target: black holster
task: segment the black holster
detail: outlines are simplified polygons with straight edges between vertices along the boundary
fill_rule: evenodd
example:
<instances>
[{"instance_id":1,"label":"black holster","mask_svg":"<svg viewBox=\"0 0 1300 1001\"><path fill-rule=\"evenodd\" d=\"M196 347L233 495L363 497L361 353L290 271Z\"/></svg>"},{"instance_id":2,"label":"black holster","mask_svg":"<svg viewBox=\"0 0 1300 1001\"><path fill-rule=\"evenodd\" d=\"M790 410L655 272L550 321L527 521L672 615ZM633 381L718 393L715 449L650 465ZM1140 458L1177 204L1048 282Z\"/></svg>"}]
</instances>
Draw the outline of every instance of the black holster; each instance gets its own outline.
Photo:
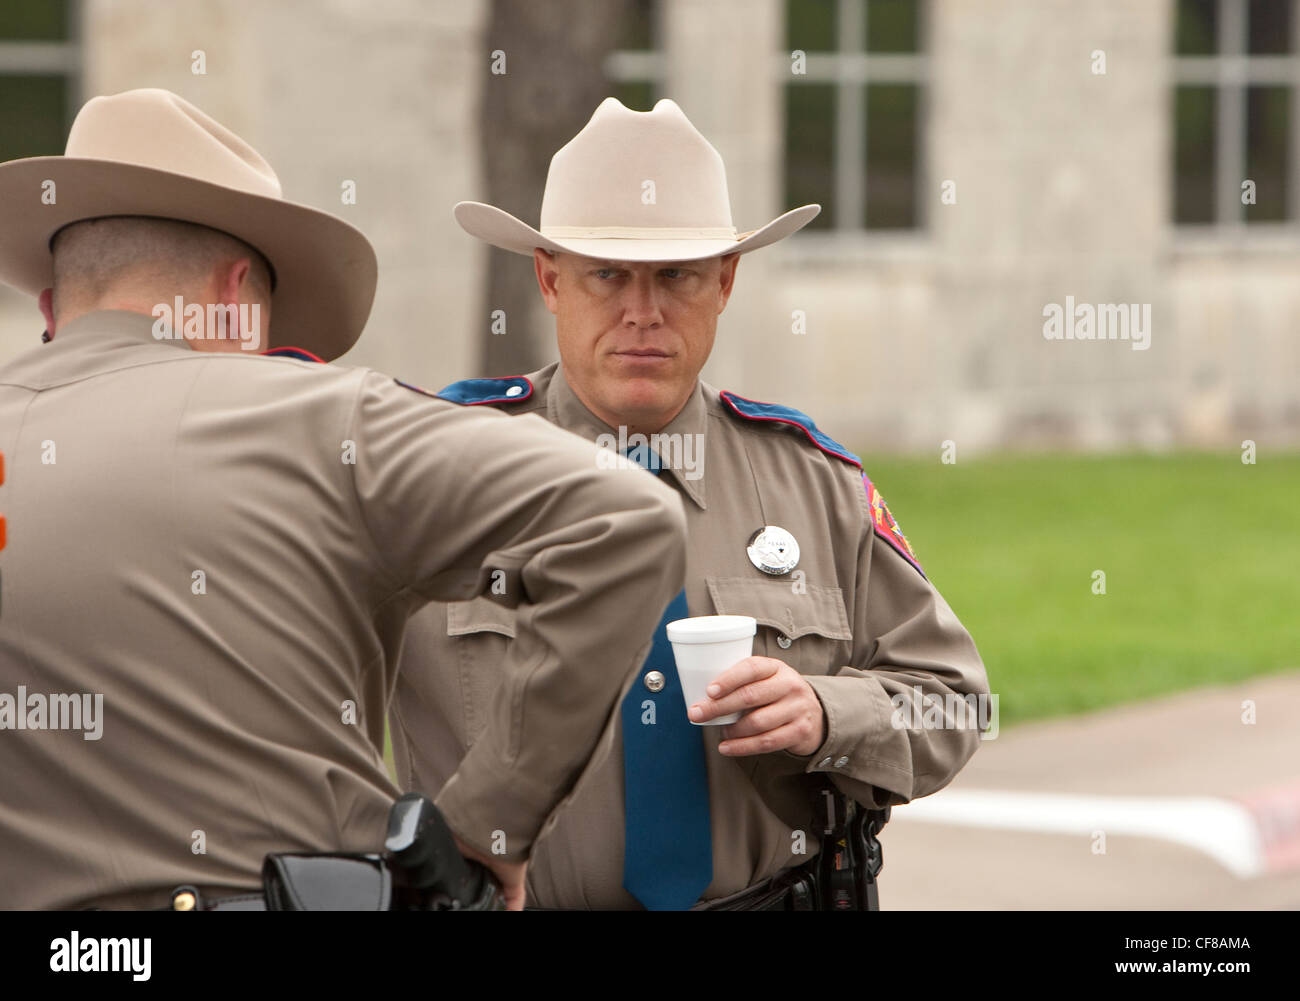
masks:
<instances>
[{"instance_id":1,"label":"black holster","mask_svg":"<svg viewBox=\"0 0 1300 1001\"><path fill-rule=\"evenodd\" d=\"M392 909L392 875L386 860L378 854L283 854L267 854L262 871L264 894L267 910L278 911L357 910L366 911L384 911Z\"/></svg>"},{"instance_id":2,"label":"black holster","mask_svg":"<svg viewBox=\"0 0 1300 1001\"><path fill-rule=\"evenodd\" d=\"M879 899L877 878L883 867L883 849L877 836L890 817L890 808L876 809L865 808L832 788L822 790L820 808L822 839L818 870L819 909L835 911L879 911Z\"/></svg>"},{"instance_id":3,"label":"black holster","mask_svg":"<svg viewBox=\"0 0 1300 1001\"><path fill-rule=\"evenodd\" d=\"M489 873L481 866L463 857L439 810L426 796L410 793L397 800L390 813L384 853L278 853L266 855L262 872L266 909L292 911L321 910L496 910L504 907L498 888Z\"/></svg>"}]
</instances>

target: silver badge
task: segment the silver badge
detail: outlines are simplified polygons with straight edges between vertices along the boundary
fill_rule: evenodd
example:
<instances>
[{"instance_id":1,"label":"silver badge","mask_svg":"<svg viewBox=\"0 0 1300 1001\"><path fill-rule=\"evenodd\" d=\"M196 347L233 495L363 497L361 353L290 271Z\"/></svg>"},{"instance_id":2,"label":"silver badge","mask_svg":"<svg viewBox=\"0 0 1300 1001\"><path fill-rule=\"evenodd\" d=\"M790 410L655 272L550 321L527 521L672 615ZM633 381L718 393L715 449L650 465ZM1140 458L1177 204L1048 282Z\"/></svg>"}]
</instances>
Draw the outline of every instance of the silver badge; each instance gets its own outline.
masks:
<instances>
[{"instance_id":1,"label":"silver badge","mask_svg":"<svg viewBox=\"0 0 1300 1001\"><path fill-rule=\"evenodd\" d=\"M777 526L765 526L752 536L747 547L747 553L754 566L764 573L771 575L783 575L794 569L798 564L800 553L798 543L790 532Z\"/></svg>"}]
</instances>

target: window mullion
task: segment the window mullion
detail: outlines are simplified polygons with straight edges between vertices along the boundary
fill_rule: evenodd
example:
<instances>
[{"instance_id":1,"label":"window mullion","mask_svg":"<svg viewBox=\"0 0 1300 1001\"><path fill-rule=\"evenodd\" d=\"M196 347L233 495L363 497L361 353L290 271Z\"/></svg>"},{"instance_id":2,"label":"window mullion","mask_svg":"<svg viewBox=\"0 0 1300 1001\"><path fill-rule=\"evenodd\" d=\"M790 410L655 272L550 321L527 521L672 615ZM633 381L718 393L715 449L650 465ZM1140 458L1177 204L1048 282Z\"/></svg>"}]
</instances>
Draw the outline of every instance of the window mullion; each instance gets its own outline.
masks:
<instances>
[{"instance_id":1,"label":"window mullion","mask_svg":"<svg viewBox=\"0 0 1300 1001\"><path fill-rule=\"evenodd\" d=\"M839 66L836 90L835 166L836 206L835 227L847 231L858 230L864 227L865 160L863 84L851 65L851 56L861 52L865 26L863 0L838 0L837 19Z\"/></svg>"},{"instance_id":2,"label":"window mullion","mask_svg":"<svg viewBox=\"0 0 1300 1001\"><path fill-rule=\"evenodd\" d=\"M0 41L0 72L8 74L52 74L67 75L75 70L78 56L77 47L69 42L45 41Z\"/></svg>"},{"instance_id":3,"label":"window mullion","mask_svg":"<svg viewBox=\"0 0 1300 1001\"><path fill-rule=\"evenodd\" d=\"M1246 111L1247 91L1243 74L1237 72L1246 59L1247 7L1245 0L1220 0L1220 17L1221 31L1219 88L1216 96L1218 125L1216 132L1216 172L1217 176L1216 215L1219 223L1226 226L1235 226L1243 222L1245 207L1242 203L1240 186L1245 177L1246 166L1247 120Z\"/></svg>"},{"instance_id":4,"label":"window mullion","mask_svg":"<svg viewBox=\"0 0 1300 1001\"><path fill-rule=\"evenodd\" d=\"M916 227L928 230L930 223L930 190L931 180L930 150L927 125L929 120L930 90L919 77L917 81L916 128L916 145L914 155L914 168L917 180L915 191L914 218ZM929 0L917 0L917 26L916 53L929 52Z\"/></svg>"},{"instance_id":5,"label":"window mullion","mask_svg":"<svg viewBox=\"0 0 1300 1001\"><path fill-rule=\"evenodd\" d=\"M72 65L68 71L67 102L67 121L72 122L87 98L84 92L84 61L82 56L83 36L83 28L85 19L84 0L69 0L68 9L68 43L74 50Z\"/></svg>"},{"instance_id":6,"label":"window mullion","mask_svg":"<svg viewBox=\"0 0 1300 1001\"><path fill-rule=\"evenodd\" d=\"M1289 125L1288 160L1287 164L1288 184L1286 217L1288 221L1300 220L1300 10L1296 10L1296 0L1290 0L1292 5L1291 18L1292 37L1290 58L1291 74L1288 97Z\"/></svg>"}]
</instances>

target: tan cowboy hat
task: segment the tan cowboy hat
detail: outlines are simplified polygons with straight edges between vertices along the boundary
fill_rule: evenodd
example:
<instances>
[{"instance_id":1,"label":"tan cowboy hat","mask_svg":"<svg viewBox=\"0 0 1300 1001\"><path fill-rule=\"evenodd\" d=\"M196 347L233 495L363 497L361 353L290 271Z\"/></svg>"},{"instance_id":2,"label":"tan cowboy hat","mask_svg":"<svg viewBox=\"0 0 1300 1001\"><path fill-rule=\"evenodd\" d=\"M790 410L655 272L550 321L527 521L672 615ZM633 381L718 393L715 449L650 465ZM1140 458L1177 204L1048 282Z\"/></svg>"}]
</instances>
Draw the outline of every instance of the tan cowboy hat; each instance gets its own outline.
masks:
<instances>
[{"instance_id":1,"label":"tan cowboy hat","mask_svg":"<svg viewBox=\"0 0 1300 1001\"><path fill-rule=\"evenodd\" d=\"M275 271L270 346L299 345L330 361L350 349L361 333L371 309L377 280L377 260L371 244L359 230L327 213L282 199L280 181L265 160L238 136L178 96L162 89L142 89L91 99L75 117L63 155L20 159L0 164L0 200L5 218L0 230L0 281L34 295L52 284L51 238L64 226L79 221L108 216L150 216L200 224L230 234L258 249Z\"/></svg>"},{"instance_id":2,"label":"tan cowboy hat","mask_svg":"<svg viewBox=\"0 0 1300 1001\"><path fill-rule=\"evenodd\" d=\"M720 155L672 100L660 100L650 112L633 112L613 97L604 99L586 126L553 156L549 167L538 230L496 207L476 202L460 202L453 211L463 230L495 246L530 256L535 248L617 261L687 261L749 251L777 242L803 227L820 212L819 204L792 209L756 231L738 235L733 226L724 166Z\"/></svg>"}]
</instances>

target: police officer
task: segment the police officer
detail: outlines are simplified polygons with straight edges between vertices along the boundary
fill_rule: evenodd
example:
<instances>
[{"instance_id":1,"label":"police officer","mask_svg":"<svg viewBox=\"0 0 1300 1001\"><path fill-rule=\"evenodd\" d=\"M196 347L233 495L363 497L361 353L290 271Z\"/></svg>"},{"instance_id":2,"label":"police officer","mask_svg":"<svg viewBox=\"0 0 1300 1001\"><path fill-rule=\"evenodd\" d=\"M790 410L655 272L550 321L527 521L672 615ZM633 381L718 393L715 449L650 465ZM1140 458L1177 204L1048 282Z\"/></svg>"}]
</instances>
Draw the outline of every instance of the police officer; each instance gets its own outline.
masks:
<instances>
[{"instance_id":1,"label":"police officer","mask_svg":"<svg viewBox=\"0 0 1300 1001\"><path fill-rule=\"evenodd\" d=\"M396 790L382 764L384 723L407 616L430 599L460 600L496 583L515 609L517 642L499 669L503 698L477 718L483 740L462 760L437 800L464 852L493 869L515 910L522 906L524 861L543 822L579 775L646 652L656 620L681 583L684 525L678 497L640 471L601 471L597 448L544 423L446 403L371 370L321 364L345 352L361 333L375 291L376 258L364 235L330 215L282 200L276 175L254 150L203 112L164 90L139 90L89 101L73 124L65 155L0 164L0 279L40 298L48 341L0 369L0 447L7 469L0 495L9 541L0 558L0 741L5 769L0 807L0 907L167 907L176 886L192 885L210 908L258 891L266 853L378 851Z\"/></svg>"},{"instance_id":2,"label":"police officer","mask_svg":"<svg viewBox=\"0 0 1300 1001\"><path fill-rule=\"evenodd\" d=\"M735 278L739 255L775 242L812 220L819 207L804 205L741 237L732 226L722 159L671 100L646 113L631 112L611 97L551 162L538 230L491 206L461 202L454 213L464 230L497 246L532 256L541 293L556 322L560 362L526 376L460 381L440 393L446 399L544 419L609 448L611 468L631 459L657 473L683 495L690 538L684 592L664 616L747 614L760 623L752 656L733 665L687 717L662 625L638 686L625 697L609 738L615 753L593 763L534 851L529 875L530 901L549 908L682 908L698 905L783 906L770 881L817 854L828 791L875 810L927 795L945 786L975 751L979 737L965 711L988 690L985 670L969 634L934 587L858 459L797 410L714 389L698 380ZM437 792L464 754L478 751L501 664L519 638L517 616L487 593L469 602L433 604L415 618L398 687L392 717L399 778L416 789ZM929 728L901 726L919 701L929 714ZM706 725L738 710L746 714L727 726Z\"/></svg>"}]
</instances>

